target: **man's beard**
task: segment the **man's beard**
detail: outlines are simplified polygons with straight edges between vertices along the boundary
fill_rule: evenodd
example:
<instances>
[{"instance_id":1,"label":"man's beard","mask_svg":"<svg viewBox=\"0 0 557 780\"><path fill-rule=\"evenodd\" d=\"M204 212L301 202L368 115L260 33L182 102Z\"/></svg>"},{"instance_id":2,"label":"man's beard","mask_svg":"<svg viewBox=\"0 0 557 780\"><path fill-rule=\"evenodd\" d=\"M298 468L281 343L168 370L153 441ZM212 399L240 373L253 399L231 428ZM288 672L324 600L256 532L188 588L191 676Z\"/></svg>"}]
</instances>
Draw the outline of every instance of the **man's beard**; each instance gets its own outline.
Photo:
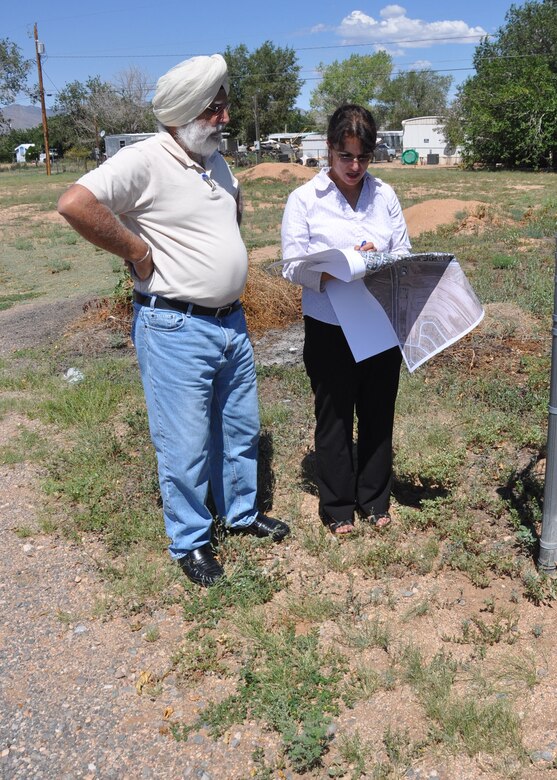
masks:
<instances>
[{"instance_id":1,"label":"man's beard","mask_svg":"<svg viewBox=\"0 0 557 780\"><path fill-rule=\"evenodd\" d=\"M177 128L176 133L178 140L185 150L206 158L210 156L217 150L222 137L221 134L226 125L221 123L215 126L204 120L200 119L196 119L186 124Z\"/></svg>"}]
</instances>

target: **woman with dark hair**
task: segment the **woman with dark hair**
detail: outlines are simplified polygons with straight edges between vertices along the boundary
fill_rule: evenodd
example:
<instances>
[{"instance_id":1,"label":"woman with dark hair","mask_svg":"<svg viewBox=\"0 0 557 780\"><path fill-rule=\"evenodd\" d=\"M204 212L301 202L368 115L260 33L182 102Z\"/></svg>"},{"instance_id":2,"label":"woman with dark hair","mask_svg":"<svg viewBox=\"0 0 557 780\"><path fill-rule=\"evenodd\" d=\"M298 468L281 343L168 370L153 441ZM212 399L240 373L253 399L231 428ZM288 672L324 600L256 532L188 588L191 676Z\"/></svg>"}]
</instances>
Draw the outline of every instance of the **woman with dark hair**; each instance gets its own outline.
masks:
<instances>
[{"instance_id":1,"label":"woman with dark hair","mask_svg":"<svg viewBox=\"0 0 557 780\"><path fill-rule=\"evenodd\" d=\"M305 328L304 361L315 398L315 460L321 519L334 534L353 532L355 512L364 520L380 529L390 523L389 507L392 472L392 432L401 361L400 349L395 346L356 363L327 294L328 274L309 269L307 264L295 261L284 266L283 274L290 281L303 286L302 302ZM345 249L350 246L361 250L407 254L410 250L410 242L400 204L392 188L367 172L376 142L376 125L369 111L358 105L346 104L336 110L328 124L329 167L321 170L314 178L291 193L286 206L282 224L282 259L300 257L331 248ZM353 458L354 411L357 417L357 453Z\"/></svg>"}]
</instances>

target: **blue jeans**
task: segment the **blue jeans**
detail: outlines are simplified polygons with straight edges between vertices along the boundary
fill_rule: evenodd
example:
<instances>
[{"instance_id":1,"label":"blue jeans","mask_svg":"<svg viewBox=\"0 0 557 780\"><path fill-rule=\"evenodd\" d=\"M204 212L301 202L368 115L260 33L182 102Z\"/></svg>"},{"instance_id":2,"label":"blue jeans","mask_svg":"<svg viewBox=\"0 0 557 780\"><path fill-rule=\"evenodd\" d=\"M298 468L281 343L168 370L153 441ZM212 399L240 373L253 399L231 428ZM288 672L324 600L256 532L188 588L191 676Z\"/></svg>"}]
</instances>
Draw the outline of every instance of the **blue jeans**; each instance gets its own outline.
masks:
<instances>
[{"instance_id":1,"label":"blue jeans","mask_svg":"<svg viewBox=\"0 0 557 780\"><path fill-rule=\"evenodd\" d=\"M257 484L257 452L259 432L258 404L253 350L247 334L242 308L220 319L143 306L135 303L132 336L137 354L146 401L151 437L156 450L165 524L171 557L178 558L210 541L213 518L207 506L209 483L218 515L230 527L248 526L257 516L256 500Z\"/></svg>"}]
</instances>

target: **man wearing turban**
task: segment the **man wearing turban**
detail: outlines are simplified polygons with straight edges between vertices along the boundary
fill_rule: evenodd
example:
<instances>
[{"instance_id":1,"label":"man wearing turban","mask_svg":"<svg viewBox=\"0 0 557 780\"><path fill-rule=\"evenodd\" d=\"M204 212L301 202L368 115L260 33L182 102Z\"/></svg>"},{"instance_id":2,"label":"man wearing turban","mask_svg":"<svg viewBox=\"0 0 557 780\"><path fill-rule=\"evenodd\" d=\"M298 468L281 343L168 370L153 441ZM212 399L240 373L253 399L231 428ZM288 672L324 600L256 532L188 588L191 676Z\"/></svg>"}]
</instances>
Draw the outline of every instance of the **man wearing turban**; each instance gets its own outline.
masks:
<instances>
[{"instance_id":1,"label":"man wearing turban","mask_svg":"<svg viewBox=\"0 0 557 780\"><path fill-rule=\"evenodd\" d=\"M132 329L146 400L151 437L156 450L166 532L170 540L169 552L190 580L206 587L224 575L211 544L213 516L207 505L209 485L218 516L232 531L280 540L289 533L289 526L257 511L256 496L259 423L254 361L240 300L247 278L247 253L239 231L240 203L238 184L218 150L222 130L229 121L227 65L221 55L193 57L177 65L159 79L152 102L160 131L149 139L124 148L98 168L84 175L61 196L57 209L83 238L125 260L134 281L134 319Z\"/></svg>"}]
</instances>

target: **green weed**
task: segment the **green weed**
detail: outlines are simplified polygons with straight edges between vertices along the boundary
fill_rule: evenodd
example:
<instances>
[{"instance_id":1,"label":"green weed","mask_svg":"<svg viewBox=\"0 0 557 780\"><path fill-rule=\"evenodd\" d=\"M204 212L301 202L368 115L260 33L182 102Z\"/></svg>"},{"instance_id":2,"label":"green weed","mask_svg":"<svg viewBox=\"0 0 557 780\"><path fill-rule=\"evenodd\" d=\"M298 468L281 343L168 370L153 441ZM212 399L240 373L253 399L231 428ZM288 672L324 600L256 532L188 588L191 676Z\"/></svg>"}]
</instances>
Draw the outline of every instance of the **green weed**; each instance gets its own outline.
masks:
<instances>
[{"instance_id":1,"label":"green weed","mask_svg":"<svg viewBox=\"0 0 557 780\"><path fill-rule=\"evenodd\" d=\"M388 650L391 642L391 635L389 630L385 624L376 618L359 621L356 625L343 623L340 640L342 644L355 649L359 651L370 648L379 648L386 651Z\"/></svg>"},{"instance_id":2,"label":"green weed","mask_svg":"<svg viewBox=\"0 0 557 780\"><path fill-rule=\"evenodd\" d=\"M260 628L255 632L252 627L250 648L240 674L240 681L236 692L222 701L208 706L193 725L185 727L176 725L173 730L174 736L179 739L204 725L215 737L223 734L226 729L249 718L256 719L281 734L285 751L294 770L304 772L318 766L330 740L328 729L329 717L338 712L339 682L342 672L341 659L330 651L325 653L319 649L317 635L295 636L293 628L288 627L269 633ZM253 644L255 634L258 638L257 644Z\"/></svg>"},{"instance_id":3,"label":"green weed","mask_svg":"<svg viewBox=\"0 0 557 780\"><path fill-rule=\"evenodd\" d=\"M65 271L69 271L72 267L71 261L65 260L59 260L55 259L50 261L46 264L46 268L53 274L57 274Z\"/></svg>"},{"instance_id":4,"label":"green weed","mask_svg":"<svg viewBox=\"0 0 557 780\"><path fill-rule=\"evenodd\" d=\"M224 579L205 591L201 591L197 586L186 585L188 597L184 604L184 616L186 620L200 620L207 624L214 625L230 610L236 610L243 611L271 600L274 594L280 590L283 585L282 577L278 568L273 572L266 572L244 555Z\"/></svg>"},{"instance_id":5,"label":"green weed","mask_svg":"<svg viewBox=\"0 0 557 780\"><path fill-rule=\"evenodd\" d=\"M181 681L187 683L198 681L204 674L221 675L226 674L226 667L221 663L219 651L223 641L209 634L202 635L201 629L197 627L188 631L183 642L180 647L174 654L172 660L172 667Z\"/></svg>"},{"instance_id":6,"label":"green weed","mask_svg":"<svg viewBox=\"0 0 557 780\"><path fill-rule=\"evenodd\" d=\"M17 303L32 299L39 297L40 293L31 291L22 293L4 294L0 295L0 311L8 309Z\"/></svg>"},{"instance_id":7,"label":"green weed","mask_svg":"<svg viewBox=\"0 0 557 780\"><path fill-rule=\"evenodd\" d=\"M288 611L293 617L311 622L322 622L329 619L333 619L344 611L344 605L335 601L329 597L320 595L315 593L308 593L297 597L290 597L288 600Z\"/></svg>"}]
</instances>

